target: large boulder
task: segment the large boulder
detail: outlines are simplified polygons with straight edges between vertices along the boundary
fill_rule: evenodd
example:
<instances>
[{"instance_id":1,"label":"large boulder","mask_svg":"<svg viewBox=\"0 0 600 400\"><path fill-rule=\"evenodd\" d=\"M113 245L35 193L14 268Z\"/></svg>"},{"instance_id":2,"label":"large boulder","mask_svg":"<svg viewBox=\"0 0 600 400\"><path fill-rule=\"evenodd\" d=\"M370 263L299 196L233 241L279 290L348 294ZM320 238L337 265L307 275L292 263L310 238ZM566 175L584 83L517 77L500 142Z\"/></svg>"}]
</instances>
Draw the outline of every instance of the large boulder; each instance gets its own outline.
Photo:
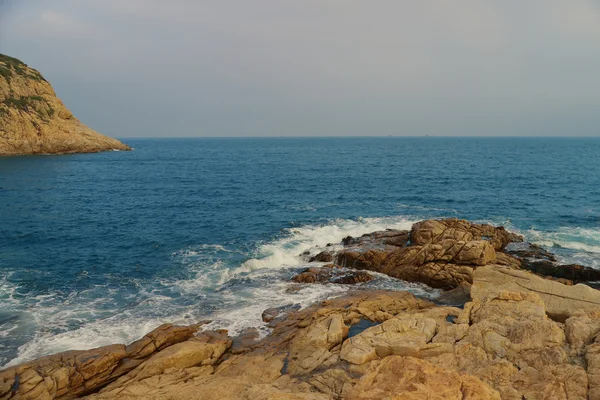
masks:
<instances>
[{"instance_id":1,"label":"large boulder","mask_svg":"<svg viewBox=\"0 0 600 400\"><path fill-rule=\"evenodd\" d=\"M588 286L581 284L569 286L550 280L544 279L526 271L514 270L499 266L489 265L491 266L480 267L475 270L471 290L471 298L476 299L482 298L491 293L495 293L500 290L535 292L543 302L547 313L550 317L558 321L564 321L571 316L580 311L594 311L600 309L600 291L593 289Z\"/></svg>"},{"instance_id":2,"label":"large boulder","mask_svg":"<svg viewBox=\"0 0 600 400\"><path fill-rule=\"evenodd\" d=\"M452 289L463 283L472 283L473 267L486 265L497 262L515 269L520 267L520 259L499 252L512 242L521 241L521 237L507 231L502 227L474 224L467 221L451 219L452 220L429 220L414 224L410 234L410 241L403 246L392 247L368 245L368 240L345 239L344 245L350 246L339 251L335 257L336 263L347 268L375 271L407 281L424 283L435 288Z\"/></svg>"},{"instance_id":3,"label":"large boulder","mask_svg":"<svg viewBox=\"0 0 600 400\"><path fill-rule=\"evenodd\" d=\"M443 220L428 220L417 223L413 225L410 235L411 244L416 245L423 245L431 243L438 243L448 239L455 240L469 241L474 240L484 240L489 241L496 250L503 250L509 243L516 242L520 242L523 240L522 236L509 232L503 227L496 227L485 224L475 224L465 220L451 219Z\"/></svg>"},{"instance_id":4,"label":"large boulder","mask_svg":"<svg viewBox=\"0 0 600 400\"><path fill-rule=\"evenodd\" d=\"M0 399L52 399L71 398L90 393L104 386L137 367L154 354L177 343L187 340L198 330L199 325L187 326L176 326L165 324L128 346L120 344L107 346L95 349L82 351L70 351L45 357L4 370L0 374Z\"/></svg>"}]
</instances>

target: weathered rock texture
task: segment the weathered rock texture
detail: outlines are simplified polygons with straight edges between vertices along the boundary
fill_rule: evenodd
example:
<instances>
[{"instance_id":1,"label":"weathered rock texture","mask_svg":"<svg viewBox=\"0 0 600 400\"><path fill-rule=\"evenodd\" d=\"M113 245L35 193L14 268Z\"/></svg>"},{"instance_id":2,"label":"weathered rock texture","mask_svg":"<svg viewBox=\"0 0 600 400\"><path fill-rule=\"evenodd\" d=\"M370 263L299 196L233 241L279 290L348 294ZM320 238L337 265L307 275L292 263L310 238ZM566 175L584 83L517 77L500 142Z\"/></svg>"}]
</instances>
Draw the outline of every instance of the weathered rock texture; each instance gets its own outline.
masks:
<instances>
[{"instance_id":1,"label":"weathered rock texture","mask_svg":"<svg viewBox=\"0 0 600 400\"><path fill-rule=\"evenodd\" d=\"M412 231L410 245L383 245L394 257L386 256L381 265L399 259L397 266L410 267L402 250L418 247L417 253L435 254L441 265L469 268L470 284L463 279L457 289L469 299L462 308L436 305L405 292L379 291L358 291L299 310L287 309L266 309L263 317L272 326L272 333L260 341L229 338L225 331L193 333L199 328L165 326L129 346L118 345L82 352L70 352L47 357L0 372L0 399L66 399L82 396L92 399L207 399L314 399L423 399L600 400L600 293L582 284L570 286L520 270L506 257L504 265L494 264L509 241L516 239L502 229L470 228L461 222L422 223ZM324 271L317 269L309 272L318 275ZM425 265L420 256L413 258ZM328 268L326 275L337 268Z\"/></svg>"},{"instance_id":2,"label":"weathered rock texture","mask_svg":"<svg viewBox=\"0 0 600 400\"><path fill-rule=\"evenodd\" d=\"M81 123L63 104L57 97L53 89L40 73L16 59L0 54L0 155L86 153L113 150L131 150L128 146L114 139L101 135Z\"/></svg>"},{"instance_id":3,"label":"weathered rock texture","mask_svg":"<svg viewBox=\"0 0 600 400\"><path fill-rule=\"evenodd\" d=\"M523 240L520 236L510 233L502 227L495 227L488 225L473 224L463 220L449 219L447 220L430 220L415 224L410 232L391 232L387 235L380 234L369 237L370 240L346 238L343 243L346 247L335 255L336 263L344 267L380 272L393 277L413 282L421 282L436 288L451 289L457 287L463 282L472 283L474 267L498 262L517 265L518 261L503 253L499 258L497 253L504 249L509 243Z\"/></svg>"}]
</instances>

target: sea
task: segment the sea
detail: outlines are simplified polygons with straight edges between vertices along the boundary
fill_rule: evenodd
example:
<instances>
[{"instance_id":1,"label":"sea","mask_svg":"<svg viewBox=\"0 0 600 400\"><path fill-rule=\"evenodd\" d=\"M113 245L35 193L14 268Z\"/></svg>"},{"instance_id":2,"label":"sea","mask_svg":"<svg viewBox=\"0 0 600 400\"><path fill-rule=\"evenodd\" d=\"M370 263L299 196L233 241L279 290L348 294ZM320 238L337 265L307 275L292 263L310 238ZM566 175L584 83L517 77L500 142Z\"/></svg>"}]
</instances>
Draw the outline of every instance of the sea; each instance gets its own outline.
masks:
<instances>
[{"instance_id":1,"label":"sea","mask_svg":"<svg viewBox=\"0 0 600 400\"><path fill-rule=\"evenodd\" d=\"M270 332L260 315L265 308L293 305L300 307L347 292L348 286L311 284L290 293L290 277L307 266L304 251L314 254L329 243L385 228L409 229L414 222L428 218L460 218L501 225L558 254L561 261L600 268L600 138L508 138L366 137L362 138L248 138L124 139L135 151L53 156L0 157L0 369L55 352L132 342L163 323L188 324L211 319L207 329L225 328L234 334L256 327L263 336ZM419 296L435 299L439 291L377 274L376 279L359 287L410 291Z\"/></svg>"}]
</instances>

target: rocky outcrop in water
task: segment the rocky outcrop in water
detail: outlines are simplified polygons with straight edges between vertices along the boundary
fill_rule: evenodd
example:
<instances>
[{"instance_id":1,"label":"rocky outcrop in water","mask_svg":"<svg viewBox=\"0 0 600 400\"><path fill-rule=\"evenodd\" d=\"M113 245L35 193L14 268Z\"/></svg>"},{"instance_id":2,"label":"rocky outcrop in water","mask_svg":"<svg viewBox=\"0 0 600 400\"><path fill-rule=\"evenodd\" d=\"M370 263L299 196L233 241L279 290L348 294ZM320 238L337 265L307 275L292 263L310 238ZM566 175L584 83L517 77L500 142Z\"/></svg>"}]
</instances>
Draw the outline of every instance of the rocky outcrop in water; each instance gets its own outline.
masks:
<instances>
[{"instance_id":1,"label":"rocky outcrop in water","mask_svg":"<svg viewBox=\"0 0 600 400\"><path fill-rule=\"evenodd\" d=\"M263 315L273 332L261 340L243 340L228 337L225 331L196 332L198 327L164 327L129 346L118 345L80 352L70 352L47 357L0 372L0 399L66 399L81 396L91 399L457 399L600 399L600 292L582 284L569 285L520 269L518 259L504 252L509 243L521 239L502 229L453 221L427 221L415 226L405 242L383 243L386 235L347 241L347 247L331 253L337 258L349 251L384 252L380 257L365 257L378 271L419 270L428 271L427 264L436 263L447 280L439 280L428 273L411 273L415 280L427 282L448 282L445 286L466 296L466 302L458 307L435 304L404 292L361 290L299 310L292 308L266 309ZM328 266L305 271L300 274L326 275L343 268ZM407 253L416 264L411 266Z\"/></svg>"},{"instance_id":2,"label":"rocky outcrop in water","mask_svg":"<svg viewBox=\"0 0 600 400\"><path fill-rule=\"evenodd\" d=\"M19 60L0 54L0 155L86 153L113 150L131 150L130 147L114 139L101 135L81 123L63 104L57 97L52 87L39 72L29 67Z\"/></svg>"}]
</instances>

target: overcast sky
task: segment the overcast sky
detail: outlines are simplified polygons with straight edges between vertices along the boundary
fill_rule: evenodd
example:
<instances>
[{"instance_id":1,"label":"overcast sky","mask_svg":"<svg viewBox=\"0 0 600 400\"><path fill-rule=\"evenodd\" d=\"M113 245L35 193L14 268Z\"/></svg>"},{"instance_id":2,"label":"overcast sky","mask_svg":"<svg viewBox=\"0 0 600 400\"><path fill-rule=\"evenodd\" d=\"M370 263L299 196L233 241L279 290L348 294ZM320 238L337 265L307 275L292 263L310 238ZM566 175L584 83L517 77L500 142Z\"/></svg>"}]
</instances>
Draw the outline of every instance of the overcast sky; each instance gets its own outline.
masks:
<instances>
[{"instance_id":1,"label":"overcast sky","mask_svg":"<svg viewBox=\"0 0 600 400\"><path fill-rule=\"evenodd\" d=\"M43 73L65 103L83 122L102 133L118 137L242 136L435 135L600 135L600 1L596 0L225 0L0 0L0 52L15 56Z\"/></svg>"}]
</instances>

